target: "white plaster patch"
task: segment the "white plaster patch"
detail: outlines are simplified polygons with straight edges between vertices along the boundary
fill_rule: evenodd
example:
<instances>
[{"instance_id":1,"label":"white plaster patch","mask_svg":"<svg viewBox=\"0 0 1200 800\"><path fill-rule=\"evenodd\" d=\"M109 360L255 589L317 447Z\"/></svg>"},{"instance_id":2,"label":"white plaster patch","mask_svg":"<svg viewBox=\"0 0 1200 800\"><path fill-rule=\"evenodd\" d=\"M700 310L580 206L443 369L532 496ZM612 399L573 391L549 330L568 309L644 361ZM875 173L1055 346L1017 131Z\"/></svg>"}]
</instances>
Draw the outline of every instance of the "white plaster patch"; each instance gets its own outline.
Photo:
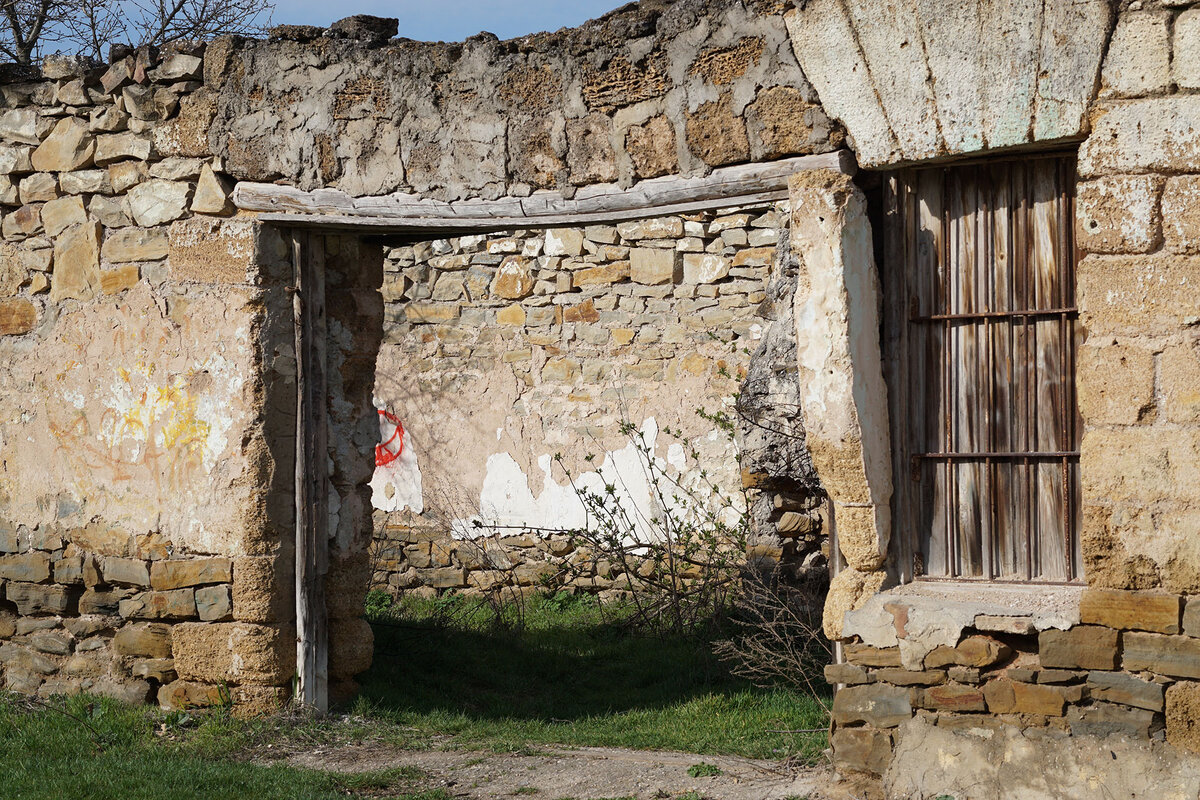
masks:
<instances>
[{"instance_id":1,"label":"white plaster patch","mask_svg":"<svg viewBox=\"0 0 1200 800\"><path fill-rule=\"evenodd\" d=\"M418 514L424 511L422 479L415 448L409 432L381 413L379 417L380 438L384 452L392 454L395 458L382 465L378 460L370 484L372 491L372 504L375 508L386 512L411 511Z\"/></svg>"}]
</instances>

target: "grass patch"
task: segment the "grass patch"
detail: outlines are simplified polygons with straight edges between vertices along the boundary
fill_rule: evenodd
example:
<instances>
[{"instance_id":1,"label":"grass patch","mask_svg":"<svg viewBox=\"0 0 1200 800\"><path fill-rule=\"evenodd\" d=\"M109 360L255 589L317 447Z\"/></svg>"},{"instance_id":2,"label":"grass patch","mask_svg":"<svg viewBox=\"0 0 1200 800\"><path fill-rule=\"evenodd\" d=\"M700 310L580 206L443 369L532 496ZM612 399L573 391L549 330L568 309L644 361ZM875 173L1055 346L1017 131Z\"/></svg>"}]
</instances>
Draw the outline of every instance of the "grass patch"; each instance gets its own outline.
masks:
<instances>
[{"instance_id":1,"label":"grass patch","mask_svg":"<svg viewBox=\"0 0 1200 800\"><path fill-rule=\"evenodd\" d=\"M363 689L357 712L418 731L454 736L456 745L508 751L539 744L622 747L775 758L795 755L814 761L826 746L827 713L816 699L786 688L760 689L734 676L712 655L710 638L704 635L656 636L629 630L620 609L603 608L590 599L558 595L531 598L520 612L510 607L497 612L484 602L459 599L408 600L392 608L375 608L376 659L372 670L360 679ZM820 733L792 733L817 728Z\"/></svg>"}]
</instances>

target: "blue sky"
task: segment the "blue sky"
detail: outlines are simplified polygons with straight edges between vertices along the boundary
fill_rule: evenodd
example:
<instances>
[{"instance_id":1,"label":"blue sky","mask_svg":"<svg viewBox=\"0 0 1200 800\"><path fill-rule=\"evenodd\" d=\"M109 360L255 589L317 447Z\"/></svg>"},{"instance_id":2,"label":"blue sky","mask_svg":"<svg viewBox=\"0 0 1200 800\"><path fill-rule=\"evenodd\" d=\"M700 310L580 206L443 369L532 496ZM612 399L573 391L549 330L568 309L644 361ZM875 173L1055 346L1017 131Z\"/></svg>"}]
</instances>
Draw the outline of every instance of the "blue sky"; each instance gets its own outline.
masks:
<instances>
[{"instance_id":1,"label":"blue sky","mask_svg":"<svg viewBox=\"0 0 1200 800\"><path fill-rule=\"evenodd\" d=\"M575 26L623 5L625 0L340 0L276 0L271 24L304 24L325 26L342 17L358 14L400 18L399 36L422 40L460 41L481 31L489 31L504 39L531 33Z\"/></svg>"}]
</instances>

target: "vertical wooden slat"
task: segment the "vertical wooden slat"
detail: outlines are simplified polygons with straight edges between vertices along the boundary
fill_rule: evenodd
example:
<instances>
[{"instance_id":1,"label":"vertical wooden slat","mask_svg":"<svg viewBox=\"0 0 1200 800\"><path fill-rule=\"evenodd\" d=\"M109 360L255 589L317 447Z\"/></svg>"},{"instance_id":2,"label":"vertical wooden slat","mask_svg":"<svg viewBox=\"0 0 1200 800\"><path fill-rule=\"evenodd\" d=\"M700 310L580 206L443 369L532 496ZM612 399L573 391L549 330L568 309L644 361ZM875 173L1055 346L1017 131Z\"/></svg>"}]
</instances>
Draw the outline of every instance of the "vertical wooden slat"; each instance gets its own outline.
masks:
<instances>
[{"instance_id":1,"label":"vertical wooden slat","mask_svg":"<svg viewBox=\"0 0 1200 800\"><path fill-rule=\"evenodd\" d=\"M328 709L328 638L325 579L328 569L328 543L327 408L325 278L321 239L317 235L297 231L292 234L293 259L295 267L295 292L293 297L297 362L297 416L295 481L296 603L298 700L324 714Z\"/></svg>"},{"instance_id":2,"label":"vertical wooden slat","mask_svg":"<svg viewBox=\"0 0 1200 800\"><path fill-rule=\"evenodd\" d=\"M928 170L914 173L918 177L914 214L911 223L917 242L915 260L912 267L920 299L920 315L944 313L947 307L946 232L943 226L944 212L944 183L942 170ZM943 362L944 326L940 324L922 324L923 347L918 356L924 371L910 373L910 392L923 396L923 416L915 426L922 441L913 452L920 453L947 446L944 437L948 397L941 366ZM923 515L924 523L921 528L922 549L926 556L926 572L935 575L946 575L950 568L947 541L947 490L945 465L927 462L921 465Z\"/></svg>"}]
</instances>

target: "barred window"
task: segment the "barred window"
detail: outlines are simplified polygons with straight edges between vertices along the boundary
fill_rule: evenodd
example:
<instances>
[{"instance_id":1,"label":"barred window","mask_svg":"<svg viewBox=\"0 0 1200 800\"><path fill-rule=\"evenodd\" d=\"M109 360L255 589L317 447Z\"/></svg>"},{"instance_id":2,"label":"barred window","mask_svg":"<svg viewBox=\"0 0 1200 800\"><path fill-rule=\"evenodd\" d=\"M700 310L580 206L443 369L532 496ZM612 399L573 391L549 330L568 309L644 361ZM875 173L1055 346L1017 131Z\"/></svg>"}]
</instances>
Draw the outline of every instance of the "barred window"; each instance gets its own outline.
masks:
<instances>
[{"instance_id":1,"label":"barred window","mask_svg":"<svg viewBox=\"0 0 1200 800\"><path fill-rule=\"evenodd\" d=\"M1074 155L1040 155L898 171L890 176L885 189L885 339L895 458L894 518L904 580L921 577L1007 581L1069 582L1082 578L1079 526L1079 422L1074 377L1078 330L1074 283L1076 253L1073 233Z\"/></svg>"}]
</instances>

